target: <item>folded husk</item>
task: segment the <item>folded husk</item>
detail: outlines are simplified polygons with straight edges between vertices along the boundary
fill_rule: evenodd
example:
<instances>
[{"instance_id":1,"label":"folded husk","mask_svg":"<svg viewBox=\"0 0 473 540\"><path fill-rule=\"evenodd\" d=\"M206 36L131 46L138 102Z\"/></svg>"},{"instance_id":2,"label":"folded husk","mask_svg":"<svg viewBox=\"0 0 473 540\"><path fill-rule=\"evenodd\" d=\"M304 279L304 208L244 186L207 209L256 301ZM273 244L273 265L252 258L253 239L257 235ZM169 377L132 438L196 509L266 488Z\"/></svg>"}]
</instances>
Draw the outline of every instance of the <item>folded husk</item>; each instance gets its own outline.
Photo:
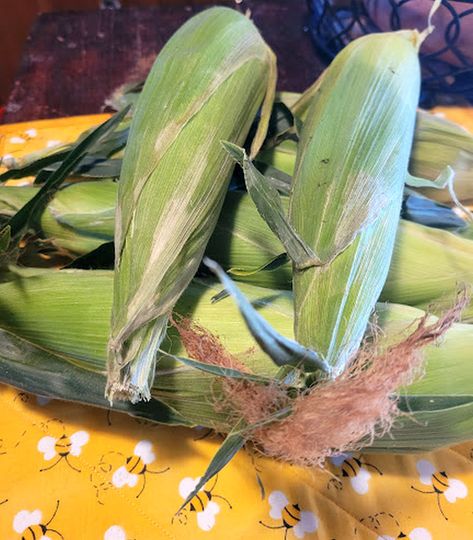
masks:
<instances>
[{"instance_id":1,"label":"folded husk","mask_svg":"<svg viewBox=\"0 0 473 540\"><path fill-rule=\"evenodd\" d=\"M388 275L380 296L380 300L410 305L439 312L446 307L450 307L460 284L473 285L473 241L443 230L428 227L404 220L400 220ZM292 277L291 263L287 262L278 267L265 270L255 271L274 260L284 251L282 244L272 233L257 212L249 197L245 194L229 193L226 200L215 231L207 247L206 254L216 260L238 281L275 289L291 289ZM463 319L469 321L473 316L473 307L470 303L463 312ZM287 198L281 197L285 209L288 204Z\"/></svg>"},{"instance_id":2,"label":"folded husk","mask_svg":"<svg viewBox=\"0 0 473 540\"><path fill-rule=\"evenodd\" d=\"M456 195L460 201L466 204L473 204L473 135L461 126L451 121L420 110L417 117L416 139L411 156L411 172L417 176L434 179L444 167L449 166L455 171L454 187ZM447 189L442 190L431 188L419 188L420 192L435 200L446 203L452 203L451 197Z\"/></svg>"}]
</instances>

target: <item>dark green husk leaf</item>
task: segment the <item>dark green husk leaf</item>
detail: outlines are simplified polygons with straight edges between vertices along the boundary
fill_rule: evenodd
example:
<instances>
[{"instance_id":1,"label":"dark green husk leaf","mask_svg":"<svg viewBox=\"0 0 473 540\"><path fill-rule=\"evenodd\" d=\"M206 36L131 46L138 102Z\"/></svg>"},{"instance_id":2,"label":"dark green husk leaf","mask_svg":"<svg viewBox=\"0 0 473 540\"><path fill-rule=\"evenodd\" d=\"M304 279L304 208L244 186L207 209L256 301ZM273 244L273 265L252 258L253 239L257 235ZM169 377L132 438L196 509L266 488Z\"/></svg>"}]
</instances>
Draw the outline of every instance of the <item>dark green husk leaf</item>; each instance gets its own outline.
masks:
<instances>
[{"instance_id":1,"label":"dark green husk leaf","mask_svg":"<svg viewBox=\"0 0 473 540\"><path fill-rule=\"evenodd\" d=\"M84 403L110 410L109 402L104 398L103 390L105 382L105 375L80 368L66 361L61 357L37 347L27 341L0 329L0 381L7 384L11 384L20 389L40 395L63 400ZM117 403L114 410L168 425L185 426L195 425L170 407L153 398L150 402L144 402L134 405L128 402Z\"/></svg>"},{"instance_id":2,"label":"dark green husk leaf","mask_svg":"<svg viewBox=\"0 0 473 540\"><path fill-rule=\"evenodd\" d=\"M215 455L212 459L207 469L200 479L192 492L188 496L177 512L178 514L205 485L205 484L220 472L233 458L243 447L246 442L246 438L240 433L240 428L243 424L243 420L235 426L235 432L231 431L227 436Z\"/></svg>"},{"instance_id":3,"label":"dark green husk leaf","mask_svg":"<svg viewBox=\"0 0 473 540\"><path fill-rule=\"evenodd\" d=\"M12 238L15 238L37 220L46 206L60 186L77 164L85 155L88 149L103 137L112 132L126 115L129 110L125 109L102 124L80 142L76 144L58 169L50 176L48 180L36 194L9 220L8 225L10 226Z\"/></svg>"}]
</instances>

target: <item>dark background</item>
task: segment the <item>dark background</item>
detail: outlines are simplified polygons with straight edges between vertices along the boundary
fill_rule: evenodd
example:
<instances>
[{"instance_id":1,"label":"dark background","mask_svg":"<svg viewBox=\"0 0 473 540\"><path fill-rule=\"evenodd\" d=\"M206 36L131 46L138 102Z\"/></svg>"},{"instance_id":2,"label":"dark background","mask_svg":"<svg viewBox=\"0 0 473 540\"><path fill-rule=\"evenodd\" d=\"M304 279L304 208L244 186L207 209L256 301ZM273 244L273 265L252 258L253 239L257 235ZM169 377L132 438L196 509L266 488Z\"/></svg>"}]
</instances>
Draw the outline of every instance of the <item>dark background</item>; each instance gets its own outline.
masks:
<instances>
[{"instance_id":1,"label":"dark background","mask_svg":"<svg viewBox=\"0 0 473 540\"><path fill-rule=\"evenodd\" d=\"M3 113L0 119L3 123L97 113L103 110L105 100L124 83L137 82L145 78L154 59L171 35L188 19L198 11L212 5L228 5L245 13L249 10L253 21L276 55L278 63L278 89L300 92L307 88L320 74L326 64L326 60L317 54L309 33L309 10L307 0L262 0L188 1L162 1L146 6L125 6L120 9L101 9L46 12L35 16L23 49L19 48L17 61L6 84ZM88 0L80 3L81 7L95 3ZM143 0L129 0L140 5Z\"/></svg>"},{"instance_id":2,"label":"dark background","mask_svg":"<svg viewBox=\"0 0 473 540\"><path fill-rule=\"evenodd\" d=\"M0 0L0 104L5 103L11 90L14 78L19 68L19 64L26 39L35 19L39 13L46 13L56 11L79 10L96 10L108 2L105 0ZM191 2L183 0L121 0L120 4L124 7L166 5L182 6ZM197 5L204 0L194 0L190 3Z\"/></svg>"}]
</instances>

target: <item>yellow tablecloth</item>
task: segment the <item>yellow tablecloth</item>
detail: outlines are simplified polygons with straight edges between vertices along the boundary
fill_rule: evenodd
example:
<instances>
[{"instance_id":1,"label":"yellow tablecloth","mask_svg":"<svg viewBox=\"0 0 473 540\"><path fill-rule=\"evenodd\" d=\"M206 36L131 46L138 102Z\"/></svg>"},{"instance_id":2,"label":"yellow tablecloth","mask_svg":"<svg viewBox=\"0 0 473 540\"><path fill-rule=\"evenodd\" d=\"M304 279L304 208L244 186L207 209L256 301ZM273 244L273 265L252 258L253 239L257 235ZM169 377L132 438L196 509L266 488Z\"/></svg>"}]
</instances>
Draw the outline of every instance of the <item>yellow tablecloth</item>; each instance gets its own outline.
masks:
<instances>
[{"instance_id":1,"label":"yellow tablecloth","mask_svg":"<svg viewBox=\"0 0 473 540\"><path fill-rule=\"evenodd\" d=\"M260 539L277 540L300 538L327 540L386 540L400 538L415 540L473 540L473 443L424 455L347 455L334 460L323 470L307 470L282 464L263 458L253 458L243 450L199 495L179 516L174 515L215 452L220 441L202 431L158 426L117 413L37 397L0 385L0 539L51 540L101 539L108 540L197 539ZM72 140L83 130L106 118L102 115L0 126L0 155L17 156L45 146Z\"/></svg>"}]
</instances>

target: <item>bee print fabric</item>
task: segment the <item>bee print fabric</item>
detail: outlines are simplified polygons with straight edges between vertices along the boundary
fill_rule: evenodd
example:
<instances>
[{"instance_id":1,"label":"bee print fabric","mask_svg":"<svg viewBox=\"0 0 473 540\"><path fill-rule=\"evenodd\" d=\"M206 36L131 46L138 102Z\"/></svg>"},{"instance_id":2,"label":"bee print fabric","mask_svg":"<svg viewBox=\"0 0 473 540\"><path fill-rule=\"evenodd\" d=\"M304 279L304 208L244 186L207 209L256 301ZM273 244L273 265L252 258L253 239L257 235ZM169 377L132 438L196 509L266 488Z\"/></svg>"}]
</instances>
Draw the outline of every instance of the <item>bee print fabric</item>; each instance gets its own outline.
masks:
<instances>
[{"instance_id":1,"label":"bee print fabric","mask_svg":"<svg viewBox=\"0 0 473 540\"><path fill-rule=\"evenodd\" d=\"M202 430L164 427L121 414L31 395L0 384L0 540L134 540L175 539L342 540L471 540L473 536L473 442L433 453L420 455L385 455L350 453L335 456L327 462L324 470L310 470L290 466L241 451L231 463L182 507L223 439ZM15 158L32 151L74 140L83 130L104 120L104 115L0 126L0 157Z\"/></svg>"}]
</instances>

